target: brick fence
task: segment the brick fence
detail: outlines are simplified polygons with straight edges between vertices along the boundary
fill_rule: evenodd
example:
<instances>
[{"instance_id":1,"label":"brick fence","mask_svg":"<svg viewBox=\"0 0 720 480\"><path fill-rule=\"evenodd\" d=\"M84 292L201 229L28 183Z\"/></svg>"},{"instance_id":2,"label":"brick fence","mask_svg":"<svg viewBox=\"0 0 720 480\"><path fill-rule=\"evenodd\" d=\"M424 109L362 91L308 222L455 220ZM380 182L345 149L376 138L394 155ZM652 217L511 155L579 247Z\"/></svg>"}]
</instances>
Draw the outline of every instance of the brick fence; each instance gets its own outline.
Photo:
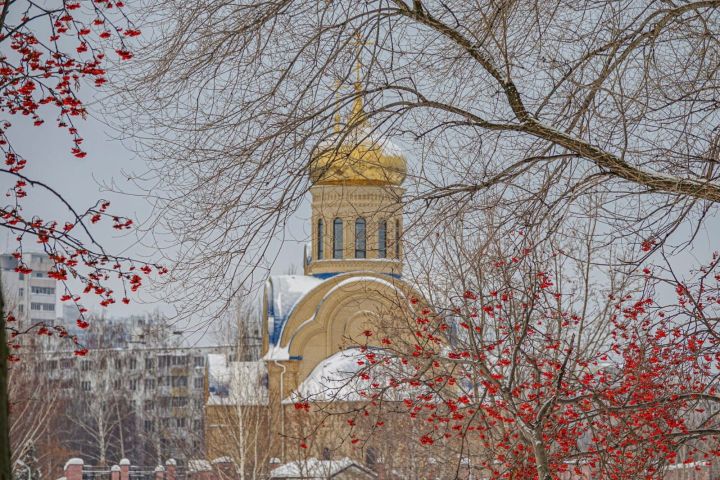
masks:
<instances>
[{"instance_id":1,"label":"brick fence","mask_svg":"<svg viewBox=\"0 0 720 480\"><path fill-rule=\"evenodd\" d=\"M64 476L57 480L238 480L240 476L236 464L227 457L221 457L210 462L205 460L189 460L186 467L179 467L174 459L166 460L165 465L149 466L135 466L127 459L122 459L119 464L108 467L101 467L88 465L80 458L72 458L64 465Z\"/></svg>"}]
</instances>

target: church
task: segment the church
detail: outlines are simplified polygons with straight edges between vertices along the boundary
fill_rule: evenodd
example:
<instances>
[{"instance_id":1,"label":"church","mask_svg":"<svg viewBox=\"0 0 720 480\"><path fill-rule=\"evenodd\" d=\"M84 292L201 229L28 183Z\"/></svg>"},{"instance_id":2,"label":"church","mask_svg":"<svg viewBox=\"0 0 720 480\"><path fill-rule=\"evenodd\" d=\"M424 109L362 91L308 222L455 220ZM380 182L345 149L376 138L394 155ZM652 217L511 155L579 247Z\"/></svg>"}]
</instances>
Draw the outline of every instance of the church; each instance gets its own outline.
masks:
<instances>
[{"instance_id":1,"label":"church","mask_svg":"<svg viewBox=\"0 0 720 480\"><path fill-rule=\"evenodd\" d=\"M206 405L205 426L208 458L231 456L245 470L250 463L260 469L266 462L281 464L309 457L319 457L328 460L353 453L332 421L323 420L322 428L305 419L297 407L297 400L348 403L360 398L340 398L333 386L339 376L352 376L358 346L381 347L379 339L371 334L384 312L395 311L419 295L403 280L403 214L402 201L407 165L401 150L390 142L374 135L368 127L359 95L347 121L356 127L340 145L317 150L310 163L312 240L304 254L304 275L271 275L265 284L262 312L262 361L225 364L209 372L210 382L223 377L228 385L225 396L219 396L211 384ZM367 448L355 455L362 464L371 465L378 460L378 451ZM313 445L306 444L303 436L312 433ZM323 440L318 440L320 429L327 433Z\"/></svg>"}]
</instances>

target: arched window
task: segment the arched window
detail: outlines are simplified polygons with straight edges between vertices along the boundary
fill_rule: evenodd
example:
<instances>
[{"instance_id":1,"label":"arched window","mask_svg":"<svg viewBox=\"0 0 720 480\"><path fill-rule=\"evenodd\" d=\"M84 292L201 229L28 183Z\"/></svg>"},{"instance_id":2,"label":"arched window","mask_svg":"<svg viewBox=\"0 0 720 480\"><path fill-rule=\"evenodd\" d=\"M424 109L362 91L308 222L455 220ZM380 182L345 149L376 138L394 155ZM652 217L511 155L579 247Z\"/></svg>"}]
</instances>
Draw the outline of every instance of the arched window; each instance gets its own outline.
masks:
<instances>
[{"instance_id":1,"label":"arched window","mask_svg":"<svg viewBox=\"0 0 720 480\"><path fill-rule=\"evenodd\" d=\"M364 218L357 218L355 224L355 258L366 258L366 222Z\"/></svg>"},{"instance_id":2,"label":"arched window","mask_svg":"<svg viewBox=\"0 0 720 480\"><path fill-rule=\"evenodd\" d=\"M387 220L380 220L378 227L378 258L387 258Z\"/></svg>"},{"instance_id":3,"label":"arched window","mask_svg":"<svg viewBox=\"0 0 720 480\"><path fill-rule=\"evenodd\" d=\"M400 247L401 229L400 220L396 220L395 223L395 256L396 258L400 258Z\"/></svg>"},{"instance_id":4,"label":"arched window","mask_svg":"<svg viewBox=\"0 0 720 480\"><path fill-rule=\"evenodd\" d=\"M317 226L317 259L322 260L324 256L324 223L323 219L318 219Z\"/></svg>"},{"instance_id":5,"label":"arched window","mask_svg":"<svg viewBox=\"0 0 720 480\"><path fill-rule=\"evenodd\" d=\"M336 218L333 223L333 258L338 259L343 259L343 224L341 218Z\"/></svg>"}]
</instances>

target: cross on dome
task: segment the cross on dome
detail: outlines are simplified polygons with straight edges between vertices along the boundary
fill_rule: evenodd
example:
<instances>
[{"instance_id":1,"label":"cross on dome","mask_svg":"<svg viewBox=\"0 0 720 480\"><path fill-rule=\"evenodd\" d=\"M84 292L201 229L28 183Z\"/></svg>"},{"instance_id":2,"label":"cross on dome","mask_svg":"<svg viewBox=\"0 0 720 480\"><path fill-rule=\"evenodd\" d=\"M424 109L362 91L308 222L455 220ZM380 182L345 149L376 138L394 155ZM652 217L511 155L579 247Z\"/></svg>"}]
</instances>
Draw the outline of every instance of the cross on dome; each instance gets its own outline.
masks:
<instances>
[{"instance_id":1,"label":"cross on dome","mask_svg":"<svg viewBox=\"0 0 720 480\"><path fill-rule=\"evenodd\" d=\"M335 117L335 137L339 140L320 145L311 158L309 173L311 181L317 185L401 185L406 177L407 163L400 149L394 145L390 141L375 134L370 125L364 107L364 91L361 80L359 59L356 66L357 78L354 84L355 98L344 128L339 114Z\"/></svg>"}]
</instances>

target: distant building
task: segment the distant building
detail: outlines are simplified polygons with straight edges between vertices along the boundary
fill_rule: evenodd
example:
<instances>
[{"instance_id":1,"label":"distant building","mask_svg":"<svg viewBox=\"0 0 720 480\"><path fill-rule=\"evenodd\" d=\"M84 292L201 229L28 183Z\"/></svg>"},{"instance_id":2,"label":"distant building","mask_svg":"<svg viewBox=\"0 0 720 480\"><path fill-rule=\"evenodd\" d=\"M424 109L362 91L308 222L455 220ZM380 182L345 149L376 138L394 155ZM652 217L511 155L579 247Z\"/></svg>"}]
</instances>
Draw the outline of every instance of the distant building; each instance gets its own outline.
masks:
<instances>
[{"instance_id":1,"label":"distant building","mask_svg":"<svg viewBox=\"0 0 720 480\"><path fill-rule=\"evenodd\" d=\"M11 254L0 254L0 272L3 291L6 297L6 302L15 316L18 320L18 327L23 328L33 324L40 323L50 326L54 325L56 319L57 281L47 276L54 264L45 253L25 253L22 258L24 263L33 271L27 274L14 271L18 265L18 260Z\"/></svg>"},{"instance_id":2,"label":"distant building","mask_svg":"<svg viewBox=\"0 0 720 480\"><path fill-rule=\"evenodd\" d=\"M69 447L85 458L112 458L123 453L150 465L159 458L173 457L181 463L204 452L204 408L208 355L221 355L234 359L231 346L199 347L182 347L170 328L166 319L160 315L135 315L123 318L89 318L90 327L80 331L79 339L90 349L85 357L77 357L72 350L42 352L41 373L50 383L50 390L57 393L59 402L66 401L67 439L62 439ZM102 436L108 439L105 443L106 452L99 452L95 437ZM106 432L94 432L105 424Z\"/></svg>"}]
</instances>

